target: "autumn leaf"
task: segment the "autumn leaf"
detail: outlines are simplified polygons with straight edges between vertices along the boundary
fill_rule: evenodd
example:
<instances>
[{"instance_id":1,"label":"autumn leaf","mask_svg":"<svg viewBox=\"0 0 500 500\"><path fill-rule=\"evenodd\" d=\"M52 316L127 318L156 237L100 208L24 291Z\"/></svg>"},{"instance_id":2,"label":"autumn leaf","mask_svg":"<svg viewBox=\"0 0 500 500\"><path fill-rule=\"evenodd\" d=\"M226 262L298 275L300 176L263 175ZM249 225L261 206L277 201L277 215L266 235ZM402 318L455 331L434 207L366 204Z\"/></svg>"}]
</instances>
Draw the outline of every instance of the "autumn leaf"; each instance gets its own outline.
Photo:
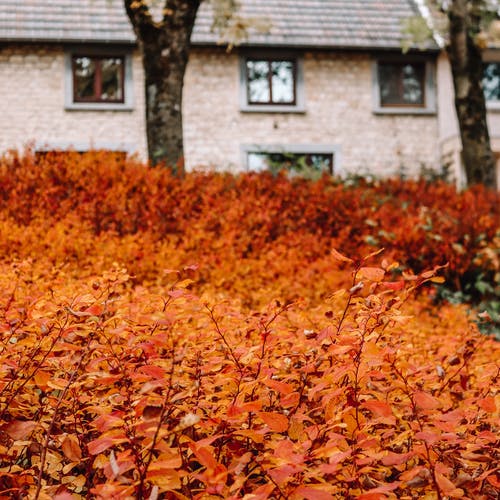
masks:
<instances>
[{"instance_id":1,"label":"autumn leaf","mask_svg":"<svg viewBox=\"0 0 500 500\"><path fill-rule=\"evenodd\" d=\"M61 448L64 454L69 460L73 462L79 462L82 458L82 451L80 445L76 436L72 434L68 434L62 441Z\"/></svg>"},{"instance_id":2,"label":"autumn leaf","mask_svg":"<svg viewBox=\"0 0 500 500\"><path fill-rule=\"evenodd\" d=\"M331 254L334 259L341 262L351 263L354 261L353 260L343 255L335 249L331 249Z\"/></svg>"},{"instance_id":3,"label":"autumn leaf","mask_svg":"<svg viewBox=\"0 0 500 500\"><path fill-rule=\"evenodd\" d=\"M292 492L292 498L299 498L309 500L332 500L335 498L331 494L326 492L321 489L321 485L316 488L308 486L300 486Z\"/></svg>"},{"instance_id":4,"label":"autumn leaf","mask_svg":"<svg viewBox=\"0 0 500 500\"><path fill-rule=\"evenodd\" d=\"M37 426L37 422L33 421L24 421L16 420L12 422L1 427L12 439L17 440L24 440L28 438L31 433L35 430Z\"/></svg>"},{"instance_id":5,"label":"autumn leaf","mask_svg":"<svg viewBox=\"0 0 500 500\"><path fill-rule=\"evenodd\" d=\"M360 406L367 409L371 411L374 415L384 417L389 417L393 415L392 409L388 404L382 401L373 400L364 401Z\"/></svg>"},{"instance_id":6,"label":"autumn leaf","mask_svg":"<svg viewBox=\"0 0 500 500\"><path fill-rule=\"evenodd\" d=\"M425 410L433 410L441 407L441 403L438 399L431 395L423 391L416 391L413 395L414 400L418 408Z\"/></svg>"},{"instance_id":7,"label":"autumn leaf","mask_svg":"<svg viewBox=\"0 0 500 500\"><path fill-rule=\"evenodd\" d=\"M373 267L361 267L358 272L358 274L362 277L367 279L371 281L379 282L382 281L385 275L385 270L381 268Z\"/></svg>"},{"instance_id":8,"label":"autumn leaf","mask_svg":"<svg viewBox=\"0 0 500 500\"><path fill-rule=\"evenodd\" d=\"M282 414L274 412L258 412L257 414L271 430L271 431L279 433L284 432L288 429L289 422L286 416Z\"/></svg>"}]
</instances>

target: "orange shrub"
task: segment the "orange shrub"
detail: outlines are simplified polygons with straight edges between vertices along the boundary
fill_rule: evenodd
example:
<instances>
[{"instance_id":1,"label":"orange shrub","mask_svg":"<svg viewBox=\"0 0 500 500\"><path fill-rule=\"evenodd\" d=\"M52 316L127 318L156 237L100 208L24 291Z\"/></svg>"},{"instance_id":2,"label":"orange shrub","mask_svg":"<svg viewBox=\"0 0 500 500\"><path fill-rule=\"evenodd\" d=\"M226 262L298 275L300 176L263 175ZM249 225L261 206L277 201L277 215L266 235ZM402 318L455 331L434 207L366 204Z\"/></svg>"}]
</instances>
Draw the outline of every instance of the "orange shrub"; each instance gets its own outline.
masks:
<instances>
[{"instance_id":1,"label":"orange shrub","mask_svg":"<svg viewBox=\"0 0 500 500\"><path fill-rule=\"evenodd\" d=\"M222 262L234 264L242 259L261 259L263 254L292 249L301 255L301 260L311 263L324 259L332 245L351 255L362 255L374 248L384 247L387 255L416 272L449 262L446 274L450 286L461 289L463 276L477 271L474 259L493 239L500 226L500 205L498 195L480 188L457 193L452 186L438 182L392 180L346 187L327 178L315 183L278 176L249 174L237 176L218 174L190 174L180 181L171 177L167 170L148 169L132 161L125 162L118 156L102 153L47 155L37 161L30 155L0 160L0 212L4 221L11 221L23 227L33 222L39 225L69 220L72 227L82 225L96 235L110 231L119 236L149 233L145 237L154 245L173 245L196 262L217 266ZM27 249L13 243L12 251L21 257L27 253Z\"/></svg>"},{"instance_id":2,"label":"orange shrub","mask_svg":"<svg viewBox=\"0 0 500 500\"><path fill-rule=\"evenodd\" d=\"M479 334L463 306L434 306L428 294L414 295L422 285L442 282L441 272L458 279L475 267L496 269L498 262L492 248L499 218L498 197L479 189L458 194L447 185L392 181L349 188L325 179L317 183L253 175L188 174L181 182L162 171L101 154L2 159L0 167L0 498L77 499L81 498L208 499L307 499L494 498L498 490L499 343ZM382 242L388 247L383 256L358 257ZM416 276L393 259L417 267ZM351 260L334 249L348 249Z\"/></svg>"},{"instance_id":3,"label":"orange shrub","mask_svg":"<svg viewBox=\"0 0 500 500\"><path fill-rule=\"evenodd\" d=\"M495 474L498 414L498 344L469 327L461 309L442 308L438 317L423 299L402 309L413 287L433 277L434 273L412 276L397 284L380 282L387 270L359 262L351 290L337 290L326 303L313 309L278 302L248 316L229 302L213 303L210 297L197 298L190 289L192 269L171 273L172 283L153 293L142 287L131 287L127 272L117 267L86 282L70 280L60 271L52 270L52 278L38 285L38 271L28 262L2 268L0 427L2 462L9 467L0 470L0 491L17 498L160 498L287 498L306 499L448 497L493 498L498 484ZM360 296L360 281L372 290Z\"/></svg>"}]
</instances>

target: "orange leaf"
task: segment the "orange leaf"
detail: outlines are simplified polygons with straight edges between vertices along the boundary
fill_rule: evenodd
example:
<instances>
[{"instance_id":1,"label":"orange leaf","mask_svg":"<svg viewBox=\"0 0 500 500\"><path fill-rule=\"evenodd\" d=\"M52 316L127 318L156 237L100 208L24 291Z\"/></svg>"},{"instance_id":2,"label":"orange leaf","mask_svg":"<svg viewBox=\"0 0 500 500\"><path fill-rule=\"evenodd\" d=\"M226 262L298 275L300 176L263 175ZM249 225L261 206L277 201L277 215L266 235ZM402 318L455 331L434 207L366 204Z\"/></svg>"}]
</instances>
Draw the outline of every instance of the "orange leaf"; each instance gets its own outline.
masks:
<instances>
[{"instance_id":1,"label":"orange leaf","mask_svg":"<svg viewBox=\"0 0 500 500\"><path fill-rule=\"evenodd\" d=\"M75 462L80 461L82 457L82 453L77 437L74 435L69 435L64 438L61 447L64 454L70 461Z\"/></svg>"},{"instance_id":2,"label":"orange leaf","mask_svg":"<svg viewBox=\"0 0 500 500\"><path fill-rule=\"evenodd\" d=\"M294 490L293 495L295 497L302 498L306 500L333 500L334 497L331 494L316 488L305 486L300 486Z\"/></svg>"},{"instance_id":3,"label":"orange leaf","mask_svg":"<svg viewBox=\"0 0 500 500\"><path fill-rule=\"evenodd\" d=\"M294 390L293 386L287 383L268 378L263 381L266 386L272 389L273 389L280 394L285 395L290 394Z\"/></svg>"},{"instance_id":4,"label":"orange leaf","mask_svg":"<svg viewBox=\"0 0 500 500\"><path fill-rule=\"evenodd\" d=\"M489 413L495 413L496 411L496 406L495 399L490 396L485 398L478 401L478 405L485 411Z\"/></svg>"},{"instance_id":5,"label":"orange leaf","mask_svg":"<svg viewBox=\"0 0 500 500\"><path fill-rule=\"evenodd\" d=\"M440 408L441 404L438 399L427 393L422 391L416 391L413 396L416 404L420 409L429 410Z\"/></svg>"},{"instance_id":6,"label":"orange leaf","mask_svg":"<svg viewBox=\"0 0 500 500\"><path fill-rule=\"evenodd\" d=\"M379 268L375 267L363 267L359 269L359 274L363 277L369 280L378 282L382 281L385 275L385 273L384 269Z\"/></svg>"},{"instance_id":7,"label":"orange leaf","mask_svg":"<svg viewBox=\"0 0 500 500\"><path fill-rule=\"evenodd\" d=\"M343 255L335 249L333 249L332 248L331 253L334 259L339 261L344 262L352 263L353 261L353 260Z\"/></svg>"},{"instance_id":8,"label":"orange leaf","mask_svg":"<svg viewBox=\"0 0 500 500\"><path fill-rule=\"evenodd\" d=\"M459 498L463 497L464 493L462 489L458 488L454 485L452 481L451 481L442 474L438 472L435 472L436 481L441 491L447 496L454 498Z\"/></svg>"},{"instance_id":9,"label":"orange leaf","mask_svg":"<svg viewBox=\"0 0 500 500\"><path fill-rule=\"evenodd\" d=\"M288 418L284 415L279 413L273 412L258 412L257 414L272 431L280 433L281 432L285 432L288 428L289 423Z\"/></svg>"},{"instance_id":10,"label":"orange leaf","mask_svg":"<svg viewBox=\"0 0 500 500\"><path fill-rule=\"evenodd\" d=\"M48 386L48 382L51 378L51 374L42 370L39 370L35 373L34 378L35 384L41 389L44 391L47 390Z\"/></svg>"},{"instance_id":11,"label":"orange leaf","mask_svg":"<svg viewBox=\"0 0 500 500\"><path fill-rule=\"evenodd\" d=\"M367 409L377 416L386 417L392 416L393 414L391 407L386 403L381 401L373 400L362 402L361 407Z\"/></svg>"},{"instance_id":12,"label":"orange leaf","mask_svg":"<svg viewBox=\"0 0 500 500\"><path fill-rule=\"evenodd\" d=\"M209 446L199 446L195 443L191 443L189 446L201 464L209 469L216 470L218 463L214 456L213 452L213 448Z\"/></svg>"}]
</instances>

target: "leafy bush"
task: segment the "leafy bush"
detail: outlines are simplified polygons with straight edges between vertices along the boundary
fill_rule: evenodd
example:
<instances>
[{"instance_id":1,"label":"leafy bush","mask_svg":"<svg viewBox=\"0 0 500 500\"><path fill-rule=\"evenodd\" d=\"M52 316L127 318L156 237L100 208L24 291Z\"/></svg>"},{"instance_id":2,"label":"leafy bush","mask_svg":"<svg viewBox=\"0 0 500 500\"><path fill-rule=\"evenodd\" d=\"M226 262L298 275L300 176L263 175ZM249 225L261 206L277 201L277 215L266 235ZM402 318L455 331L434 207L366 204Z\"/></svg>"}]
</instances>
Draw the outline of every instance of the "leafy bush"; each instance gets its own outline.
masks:
<instances>
[{"instance_id":1,"label":"leafy bush","mask_svg":"<svg viewBox=\"0 0 500 500\"><path fill-rule=\"evenodd\" d=\"M0 490L17 498L169 498L295 498L299 499L437 497L493 498L496 487L498 382L498 344L468 327L462 310L443 308L438 318L426 301L410 301L411 290L434 277L434 271L393 283L383 281L391 266L377 267L355 262L351 288L337 290L324 305L313 308L275 302L258 312L246 315L232 303L196 297L191 289L193 268L171 273L171 283L156 291L131 286L129 274L117 267L85 281L69 280L62 271L55 270L39 284L35 266L27 262L2 268L0 431L3 468L0 472Z\"/></svg>"},{"instance_id":2,"label":"leafy bush","mask_svg":"<svg viewBox=\"0 0 500 500\"><path fill-rule=\"evenodd\" d=\"M498 488L498 344L469 321L466 305L433 304L435 288L442 282L441 273L462 294L478 293L494 305L498 272L498 196L478 189L459 194L445 184L392 181L347 187L325 178L315 183L279 176L191 174L179 182L163 170L153 169L108 154L4 158L0 163L0 450L0 493L3 498L76 499L80 498L253 499L282 498L299 499L494 498ZM386 245L383 255L372 245Z\"/></svg>"},{"instance_id":3,"label":"leafy bush","mask_svg":"<svg viewBox=\"0 0 500 500\"><path fill-rule=\"evenodd\" d=\"M330 248L335 247L352 256L359 256L384 246L386 258L400 261L401 268L417 272L448 263L445 273L447 289L471 295L467 288L478 280L494 287L495 268L492 259L480 259L486 248L498 249L497 233L500 226L499 195L479 187L459 193L450 185L440 182L388 180L347 187L326 176L317 182L266 175L189 174L181 182L164 170L148 169L132 161L124 162L120 156L101 153L48 155L37 160L29 155L0 160L0 212L4 227L0 246L11 255L27 258L35 248L49 254L56 243L59 249L50 256L54 262L88 259L95 263L92 246L96 240L114 246L120 258L137 280L157 279L159 263L167 253L181 268L186 262L179 261L181 256L200 265L203 274L200 278L208 283L219 282L227 292L233 285L232 270L242 273L255 267L255 286L265 286L272 280L283 282L282 290L290 289L291 277L299 276L299 285L288 299L307 292L310 272L320 276L328 265ZM24 234L27 225L38 234ZM322 282L312 293L325 289ZM27 241L14 240L13 234ZM249 289L248 304L253 300ZM276 266L276 256L283 256Z\"/></svg>"}]
</instances>

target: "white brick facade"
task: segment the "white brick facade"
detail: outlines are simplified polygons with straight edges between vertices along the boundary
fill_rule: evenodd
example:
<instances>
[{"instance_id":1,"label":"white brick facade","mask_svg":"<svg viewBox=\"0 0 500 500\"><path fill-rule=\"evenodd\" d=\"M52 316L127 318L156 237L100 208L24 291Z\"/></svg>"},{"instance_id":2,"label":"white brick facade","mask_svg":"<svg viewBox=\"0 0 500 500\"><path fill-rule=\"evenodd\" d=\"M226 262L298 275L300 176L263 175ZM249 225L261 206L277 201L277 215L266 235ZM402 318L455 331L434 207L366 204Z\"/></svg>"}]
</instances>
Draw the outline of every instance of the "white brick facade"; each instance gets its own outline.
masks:
<instances>
[{"instance_id":1,"label":"white brick facade","mask_svg":"<svg viewBox=\"0 0 500 500\"><path fill-rule=\"evenodd\" d=\"M72 148L83 150L91 148L103 148L136 152L142 157L146 157L146 146L142 73L142 65L138 52L133 55L134 106L132 111L109 111L65 110L65 67L63 46L38 46L26 45L22 46L5 47L0 50L0 93L3 97L2 111L0 115L0 150L4 151L11 148L23 149L27 144L41 149Z\"/></svg>"},{"instance_id":2,"label":"white brick facade","mask_svg":"<svg viewBox=\"0 0 500 500\"><path fill-rule=\"evenodd\" d=\"M184 108L186 161L190 167L207 166L220 169L241 168L241 145L247 143L263 145L270 144L297 144L320 145L329 144L339 147L340 154L335 166L335 172L386 175L397 173L402 169L409 175L418 174L422 165L431 168L438 166L438 124L436 115L382 115L373 113L372 90L372 66L374 58L367 54L330 52L304 53L304 68L305 113L259 113L239 112L239 56L214 49L197 49L192 52L185 81Z\"/></svg>"},{"instance_id":3,"label":"white brick facade","mask_svg":"<svg viewBox=\"0 0 500 500\"><path fill-rule=\"evenodd\" d=\"M335 148L335 172L386 175L403 172L408 175L417 175L421 167L439 167L438 115L378 114L373 112L374 106L372 94L374 58L368 54L352 52L304 52L303 59L305 113L257 113L240 111L240 84L239 57L236 52L228 54L221 48L206 49L198 48L192 50L186 77L183 103L186 163L188 168L207 168L239 170L244 168L242 146L246 144L269 145L288 145L331 146ZM64 50L62 46L48 45L44 46L22 45L0 49L0 91L3 98L1 118L0 151L21 147L30 143L43 148L107 148L137 152L142 158L146 158L143 79L140 55L134 50L132 61L134 100L133 109L116 111L70 110L65 108Z\"/></svg>"}]
</instances>

